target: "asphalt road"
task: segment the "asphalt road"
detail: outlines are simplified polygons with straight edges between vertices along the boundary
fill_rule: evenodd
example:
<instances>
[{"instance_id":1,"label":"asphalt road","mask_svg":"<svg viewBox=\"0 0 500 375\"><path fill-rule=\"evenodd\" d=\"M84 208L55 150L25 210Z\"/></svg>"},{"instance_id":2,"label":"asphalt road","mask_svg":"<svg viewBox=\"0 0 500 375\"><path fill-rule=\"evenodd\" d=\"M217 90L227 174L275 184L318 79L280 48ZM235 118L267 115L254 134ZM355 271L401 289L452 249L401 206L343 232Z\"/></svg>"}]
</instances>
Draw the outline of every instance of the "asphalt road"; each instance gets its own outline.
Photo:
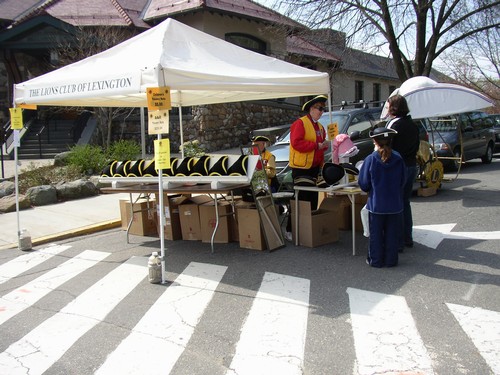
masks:
<instances>
[{"instance_id":1,"label":"asphalt road","mask_svg":"<svg viewBox=\"0 0 500 375\"><path fill-rule=\"evenodd\" d=\"M210 244L191 241L167 242L166 268L168 285L149 284L147 277L147 257L159 248L159 240L133 236L127 245L124 231L114 230L39 247L28 261L17 249L1 251L0 257L0 373L28 373L63 374L150 374L158 372L176 374L376 374L500 374L500 160L497 156L489 166L473 161L465 166L457 178L444 183L436 196L412 198L416 245L401 254L398 268L374 269L366 265L363 249L367 248L368 241L359 233L356 239L358 256L352 256L350 232L342 232L338 243L312 249L289 245L271 253L240 249L236 243L215 245L215 254L210 254ZM41 253L56 253L37 261ZM69 269L64 268L68 261L75 262ZM60 268L59 275L49 274Z\"/></svg>"}]
</instances>

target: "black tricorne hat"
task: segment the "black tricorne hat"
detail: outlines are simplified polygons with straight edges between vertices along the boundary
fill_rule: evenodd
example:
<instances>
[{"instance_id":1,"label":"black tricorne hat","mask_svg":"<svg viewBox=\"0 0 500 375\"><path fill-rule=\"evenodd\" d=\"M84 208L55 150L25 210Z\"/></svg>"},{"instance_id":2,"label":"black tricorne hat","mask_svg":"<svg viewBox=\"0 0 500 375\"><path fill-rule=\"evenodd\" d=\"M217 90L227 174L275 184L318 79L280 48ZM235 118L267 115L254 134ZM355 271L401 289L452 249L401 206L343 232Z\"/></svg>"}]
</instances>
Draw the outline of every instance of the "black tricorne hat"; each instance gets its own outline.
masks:
<instances>
[{"instance_id":1,"label":"black tricorne hat","mask_svg":"<svg viewBox=\"0 0 500 375\"><path fill-rule=\"evenodd\" d=\"M336 184L344 177L345 173L345 169L340 165L334 163L328 162L323 165L322 170L322 174L323 178L327 184L331 186Z\"/></svg>"},{"instance_id":2,"label":"black tricorne hat","mask_svg":"<svg viewBox=\"0 0 500 375\"><path fill-rule=\"evenodd\" d=\"M319 95L317 96L303 104L302 109L302 111L307 112L308 112L311 106L319 102L326 102L328 101L328 97L324 95Z\"/></svg>"},{"instance_id":3,"label":"black tricorne hat","mask_svg":"<svg viewBox=\"0 0 500 375\"><path fill-rule=\"evenodd\" d=\"M343 167L345 171L345 173L352 175L359 175L359 169L351 163L340 163L339 165Z\"/></svg>"},{"instance_id":4,"label":"black tricorne hat","mask_svg":"<svg viewBox=\"0 0 500 375\"><path fill-rule=\"evenodd\" d=\"M389 128L381 127L380 128L376 128L368 133L371 138L387 139L390 139L395 135L397 134L397 131Z\"/></svg>"},{"instance_id":5,"label":"black tricorne hat","mask_svg":"<svg viewBox=\"0 0 500 375\"><path fill-rule=\"evenodd\" d=\"M258 141L265 142L270 142L270 139L268 137L260 135L252 137L252 142L260 142Z\"/></svg>"}]
</instances>

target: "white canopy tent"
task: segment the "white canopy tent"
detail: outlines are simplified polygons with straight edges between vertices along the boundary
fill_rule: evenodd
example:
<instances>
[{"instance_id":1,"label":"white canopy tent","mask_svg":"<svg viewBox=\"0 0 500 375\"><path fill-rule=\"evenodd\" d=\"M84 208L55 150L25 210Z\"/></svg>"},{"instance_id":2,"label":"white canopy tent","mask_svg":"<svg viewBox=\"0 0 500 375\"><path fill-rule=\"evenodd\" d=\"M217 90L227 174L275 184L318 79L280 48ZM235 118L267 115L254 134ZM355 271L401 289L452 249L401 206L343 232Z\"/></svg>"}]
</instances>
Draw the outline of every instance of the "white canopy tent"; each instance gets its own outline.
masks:
<instances>
[{"instance_id":1,"label":"white canopy tent","mask_svg":"<svg viewBox=\"0 0 500 375\"><path fill-rule=\"evenodd\" d=\"M170 86L171 104L175 107L314 95L330 93L328 74L308 69L247 50L168 18L158 25L101 53L14 86L14 107L25 104L49 106L116 107L147 107L147 87ZM162 215L161 231L162 281L165 282L164 241L164 215ZM159 175L159 205L163 207L163 187L161 169ZM182 118L180 128L182 144Z\"/></svg>"},{"instance_id":2,"label":"white canopy tent","mask_svg":"<svg viewBox=\"0 0 500 375\"><path fill-rule=\"evenodd\" d=\"M391 93L390 97L398 94L405 97L410 109L410 115L415 119L445 116L460 113L472 111L488 107L493 105L492 100L477 91L455 84L439 83L425 76L411 77L398 88ZM381 115L382 119L388 116L388 102L386 102Z\"/></svg>"},{"instance_id":3,"label":"white canopy tent","mask_svg":"<svg viewBox=\"0 0 500 375\"><path fill-rule=\"evenodd\" d=\"M247 50L197 30L172 19L168 19L160 24L138 35L103 52L35 78L15 85L14 105L28 104L60 106L147 107L146 91L147 87L170 86L172 106L186 106L322 94L329 93L329 74L308 69Z\"/></svg>"}]
</instances>

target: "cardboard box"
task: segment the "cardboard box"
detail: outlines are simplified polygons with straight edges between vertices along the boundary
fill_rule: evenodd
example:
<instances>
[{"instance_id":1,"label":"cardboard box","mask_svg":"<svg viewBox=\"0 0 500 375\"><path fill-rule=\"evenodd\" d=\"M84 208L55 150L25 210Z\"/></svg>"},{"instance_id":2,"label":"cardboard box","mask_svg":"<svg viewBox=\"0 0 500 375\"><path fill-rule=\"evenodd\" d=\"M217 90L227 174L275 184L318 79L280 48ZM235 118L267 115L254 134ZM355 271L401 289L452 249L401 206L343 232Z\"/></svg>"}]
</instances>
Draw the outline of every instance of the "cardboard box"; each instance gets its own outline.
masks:
<instances>
[{"instance_id":1,"label":"cardboard box","mask_svg":"<svg viewBox=\"0 0 500 375\"><path fill-rule=\"evenodd\" d=\"M339 240L338 224L339 200L334 198L327 197L323 199L318 209L314 211L311 210L310 202L299 200L299 244L308 247L315 247L335 242ZM296 231L295 224L295 202L293 199L291 202L292 228L293 238L294 244Z\"/></svg>"},{"instance_id":2,"label":"cardboard box","mask_svg":"<svg viewBox=\"0 0 500 375\"><path fill-rule=\"evenodd\" d=\"M131 226L129 230L129 234L143 236L152 236L157 234L156 223L155 205L153 200L140 200L132 206L134 211ZM131 217L131 204L129 200L119 200L122 229L126 230L129 224Z\"/></svg>"},{"instance_id":3,"label":"cardboard box","mask_svg":"<svg viewBox=\"0 0 500 375\"><path fill-rule=\"evenodd\" d=\"M215 205L214 200L203 204L199 206L201 233L201 241L207 243L211 243L211 239L216 225L217 220L215 210ZM231 205L225 201L219 201L218 204L219 224L214 239L213 243L226 243L230 242L231 236L231 220L230 220L232 209Z\"/></svg>"},{"instance_id":4,"label":"cardboard box","mask_svg":"<svg viewBox=\"0 0 500 375\"><path fill-rule=\"evenodd\" d=\"M186 201L189 197L184 195L180 195L170 196L168 194L164 194L163 202L164 208L165 221L164 232L164 238L168 240L181 240L182 238L181 222L180 220L179 205ZM160 236L160 216L161 210L159 204L158 194L156 194L156 199L157 229L158 236Z\"/></svg>"},{"instance_id":5,"label":"cardboard box","mask_svg":"<svg viewBox=\"0 0 500 375\"><path fill-rule=\"evenodd\" d=\"M255 205L249 206L241 206L237 207L238 228L240 248L256 250L266 250L267 248L261 225L259 213Z\"/></svg>"},{"instance_id":6,"label":"cardboard box","mask_svg":"<svg viewBox=\"0 0 500 375\"><path fill-rule=\"evenodd\" d=\"M212 198L207 195L197 195L189 198L177 207L179 207L179 212L181 225L182 239L185 240L202 240L202 235L200 221L199 206L212 200Z\"/></svg>"},{"instance_id":7,"label":"cardboard box","mask_svg":"<svg viewBox=\"0 0 500 375\"><path fill-rule=\"evenodd\" d=\"M333 196L333 199L337 199L339 202L339 213L337 218L338 226L338 230L350 230L352 225L351 218L351 202L348 196L344 195Z\"/></svg>"}]
</instances>

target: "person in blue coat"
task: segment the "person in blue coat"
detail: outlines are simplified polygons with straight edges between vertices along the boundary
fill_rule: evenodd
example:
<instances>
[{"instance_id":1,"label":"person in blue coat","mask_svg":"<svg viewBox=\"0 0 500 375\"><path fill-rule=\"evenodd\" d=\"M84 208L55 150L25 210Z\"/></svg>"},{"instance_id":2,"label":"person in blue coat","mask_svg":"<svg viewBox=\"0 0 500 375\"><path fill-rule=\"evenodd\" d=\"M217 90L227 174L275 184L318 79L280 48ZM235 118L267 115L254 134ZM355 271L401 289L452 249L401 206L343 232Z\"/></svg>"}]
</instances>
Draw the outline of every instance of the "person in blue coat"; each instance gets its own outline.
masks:
<instances>
[{"instance_id":1,"label":"person in blue coat","mask_svg":"<svg viewBox=\"0 0 500 375\"><path fill-rule=\"evenodd\" d=\"M404 161L400 154L391 148L391 139L397 134L396 130L385 128L377 128L370 132L370 136L373 140L375 145L375 151L366 158L362 164L358 178L358 182L361 189L368 193L367 208L369 212L369 246L367 262L371 267L392 267L398 265L398 253L400 242L401 223L403 219L403 189L406 178L406 170Z\"/></svg>"}]
</instances>

